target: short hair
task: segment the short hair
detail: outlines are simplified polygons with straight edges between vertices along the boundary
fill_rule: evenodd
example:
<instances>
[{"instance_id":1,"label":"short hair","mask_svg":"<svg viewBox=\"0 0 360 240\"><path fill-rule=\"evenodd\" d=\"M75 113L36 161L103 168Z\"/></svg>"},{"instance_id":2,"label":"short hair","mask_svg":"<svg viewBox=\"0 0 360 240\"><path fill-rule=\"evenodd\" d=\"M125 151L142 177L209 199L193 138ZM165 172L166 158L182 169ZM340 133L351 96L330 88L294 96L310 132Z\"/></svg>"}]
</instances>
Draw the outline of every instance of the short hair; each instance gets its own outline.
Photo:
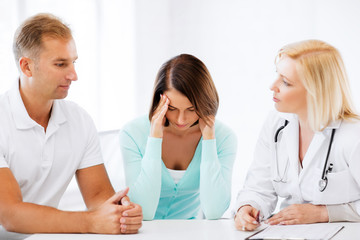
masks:
<instances>
[{"instance_id":1,"label":"short hair","mask_svg":"<svg viewBox=\"0 0 360 240\"><path fill-rule=\"evenodd\" d=\"M277 60L283 56L288 56L296 61L296 70L307 92L307 103L309 124L313 130L320 131L327 127L332 121L341 120L359 119L359 117L355 112L351 96L350 87L342 58L338 50L329 44L319 40L306 40L287 45L280 49L277 56Z\"/></svg>"},{"instance_id":2,"label":"short hair","mask_svg":"<svg viewBox=\"0 0 360 240\"><path fill-rule=\"evenodd\" d=\"M160 95L171 88L175 89L187 97L194 107L197 114L201 118L206 122L208 121L210 116L215 116L217 112L219 104L219 97L211 76L207 68L202 61L192 55L186 54L182 54L172 58L162 65L157 75L154 86L154 90L152 102L150 109L149 116L150 121L160 101ZM168 122L164 123L167 127Z\"/></svg>"},{"instance_id":3,"label":"short hair","mask_svg":"<svg viewBox=\"0 0 360 240\"><path fill-rule=\"evenodd\" d=\"M20 25L15 33L13 45L13 49L15 60L18 64L19 59L23 56L27 55L36 58L41 50L42 44L42 40L44 36L55 38L64 39L68 39L72 38L72 34L70 28L65 24L57 17L51 14L42 13L31 17L27 19Z\"/></svg>"}]
</instances>

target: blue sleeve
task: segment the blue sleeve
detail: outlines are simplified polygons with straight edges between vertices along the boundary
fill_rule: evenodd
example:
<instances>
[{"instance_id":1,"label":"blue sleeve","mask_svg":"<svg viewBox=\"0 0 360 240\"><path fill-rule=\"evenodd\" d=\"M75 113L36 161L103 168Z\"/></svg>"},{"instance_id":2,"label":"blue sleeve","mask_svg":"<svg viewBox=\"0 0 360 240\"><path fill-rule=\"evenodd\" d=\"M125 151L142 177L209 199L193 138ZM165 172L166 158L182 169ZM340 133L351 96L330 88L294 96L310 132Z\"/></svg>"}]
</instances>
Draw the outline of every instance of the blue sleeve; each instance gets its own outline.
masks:
<instances>
[{"instance_id":1,"label":"blue sleeve","mask_svg":"<svg viewBox=\"0 0 360 240\"><path fill-rule=\"evenodd\" d=\"M142 207L144 220L151 220L154 218L159 201L161 189L161 152L162 138L156 138L148 137L145 152L143 157L140 150L141 148L135 140L127 132L122 130L120 133L120 143L124 166L126 182L130 189L129 194L131 201L138 204Z\"/></svg>"},{"instance_id":2,"label":"blue sleeve","mask_svg":"<svg viewBox=\"0 0 360 240\"><path fill-rule=\"evenodd\" d=\"M207 219L217 219L221 217L228 208L230 204L231 198L232 170L234 161L236 157L237 145L237 139L235 134L231 131L226 131L227 135L223 133L224 137L220 138L202 141L202 157L200 167L200 196L201 206L204 214Z\"/></svg>"}]
</instances>

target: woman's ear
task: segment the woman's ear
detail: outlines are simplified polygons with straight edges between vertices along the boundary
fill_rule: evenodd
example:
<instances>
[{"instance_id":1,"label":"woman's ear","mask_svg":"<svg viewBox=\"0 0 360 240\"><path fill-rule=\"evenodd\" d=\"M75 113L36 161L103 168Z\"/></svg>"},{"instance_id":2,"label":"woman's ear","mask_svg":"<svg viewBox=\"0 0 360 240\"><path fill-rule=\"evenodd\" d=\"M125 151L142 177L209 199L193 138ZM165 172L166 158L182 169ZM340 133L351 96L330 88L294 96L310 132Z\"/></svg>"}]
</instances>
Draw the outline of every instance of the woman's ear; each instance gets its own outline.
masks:
<instances>
[{"instance_id":1,"label":"woman's ear","mask_svg":"<svg viewBox=\"0 0 360 240\"><path fill-rule=\"evenodd\" d=\"M28 77L32 77L32 67L33 61L29 58L25 57L21 57L19 60L19 64L21 72Z\"/></svg>"}]
</instances>

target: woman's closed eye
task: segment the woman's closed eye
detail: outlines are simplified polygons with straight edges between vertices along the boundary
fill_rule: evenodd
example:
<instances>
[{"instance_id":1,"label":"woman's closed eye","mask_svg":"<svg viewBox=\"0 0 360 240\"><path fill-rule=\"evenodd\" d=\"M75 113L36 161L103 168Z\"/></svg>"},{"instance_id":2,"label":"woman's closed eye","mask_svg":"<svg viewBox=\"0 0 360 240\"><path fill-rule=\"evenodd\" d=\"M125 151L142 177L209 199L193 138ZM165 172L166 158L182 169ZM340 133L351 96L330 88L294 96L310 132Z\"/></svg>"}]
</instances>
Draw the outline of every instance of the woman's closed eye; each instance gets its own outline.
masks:
<instances>
[{"instance_id":1,"label":"woman's closed eye","mask_svg":"<svg viewBox=\"0 0 360 240\"><path fill-rule=\"evenodd\" d=\"M292 86L291 85L285 78L282 78L282 81L284 85L288 87L288 86Z\"/></svg>"}]
</instances>

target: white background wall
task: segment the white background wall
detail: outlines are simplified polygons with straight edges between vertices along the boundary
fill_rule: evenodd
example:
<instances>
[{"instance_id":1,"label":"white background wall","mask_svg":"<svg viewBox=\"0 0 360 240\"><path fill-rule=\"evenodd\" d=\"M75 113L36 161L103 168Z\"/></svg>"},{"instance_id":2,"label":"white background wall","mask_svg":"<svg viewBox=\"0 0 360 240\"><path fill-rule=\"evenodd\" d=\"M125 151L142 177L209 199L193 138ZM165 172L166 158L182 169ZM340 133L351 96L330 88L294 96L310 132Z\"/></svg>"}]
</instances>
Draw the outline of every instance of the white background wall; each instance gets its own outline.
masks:
<instances>
[{"instance_id":1,"label":"white background wall","mask_svg":"<svg viewBox=\"0 0 360 240\"><path fill-rule=\"evenodd\" d=\"M268 112L273 109L272 96L269 87L275 76L274 59L278 49L287 43L312 38L324 40L338 48L342 54L348 72L356 106L360 109L360 1L356 0L201 0L149 0L75 0L50 1L42 0L0 0L0 68L2 75L0 79L0 93L4 92L16 78L17 74L11 51L13 33L20 22L27 17L39 12L51 12L61 17L71 26L78 49L79 59L77 65L79 81L73 84L68 98L77 102L87 110L93 117L99 130L119 128L126 122L137 116L148 113L154 79L161 64L175 55L182 53L190 53L200 58L208 67L217 87L220 97L220 109L217 117L232 127L237 133L239 142L238 155L234 169L234 194L241 187L248 167L251 162L259 130Z\"/></svg>"}]
</instances>

